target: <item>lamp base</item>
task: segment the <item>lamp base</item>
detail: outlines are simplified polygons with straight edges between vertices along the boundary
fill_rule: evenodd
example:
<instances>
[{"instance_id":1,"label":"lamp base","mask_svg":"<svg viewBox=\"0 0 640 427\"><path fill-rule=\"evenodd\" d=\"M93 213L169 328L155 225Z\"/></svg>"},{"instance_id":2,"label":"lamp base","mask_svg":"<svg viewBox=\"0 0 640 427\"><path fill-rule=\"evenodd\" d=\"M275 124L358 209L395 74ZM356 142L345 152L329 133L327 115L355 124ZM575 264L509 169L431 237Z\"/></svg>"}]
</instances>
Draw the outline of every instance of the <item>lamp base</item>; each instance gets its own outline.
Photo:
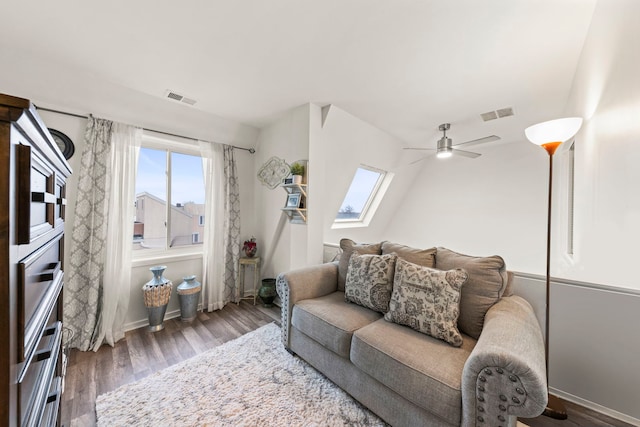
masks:
<instances>
[{"instance_id":1,"label":"lamp base","mask_svg":"<svg viewBox=\"0 0 640 427\"><path fill-rule=\"evenodd\" d=\"M555 396L548 394L548 403L542 415L555 419L562 420L566 420L568 417L565 406L561 399Z\"/></svg>"}]
</instances>

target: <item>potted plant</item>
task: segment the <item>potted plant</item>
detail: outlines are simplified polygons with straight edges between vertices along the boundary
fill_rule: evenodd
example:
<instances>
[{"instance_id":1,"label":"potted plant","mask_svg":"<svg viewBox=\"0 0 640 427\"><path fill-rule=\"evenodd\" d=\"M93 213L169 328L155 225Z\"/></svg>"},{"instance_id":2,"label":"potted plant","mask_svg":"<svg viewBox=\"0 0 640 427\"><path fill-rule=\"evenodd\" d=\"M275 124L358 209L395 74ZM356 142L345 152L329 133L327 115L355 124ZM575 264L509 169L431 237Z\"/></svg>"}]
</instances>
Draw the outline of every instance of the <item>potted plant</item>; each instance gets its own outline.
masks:
<instances>
[{"instance_id":1,"label":"potted plant","mask_svg":"<svg viewBox=\"0 0 640 427\"><path fill-rule=\"evenodd\" d=\"M256 255L257 249L257 245L255 237L251 237L251 239L249 240L245 240L243 246L242 250L243 249L247 257L251 258Z\"/></svg>"},{"instance_id":2,"label":"potted plant","mask_svg":"<svg viewBox=\"0 0 640 427\"><path fill-rule=\"evenodd\" d=\"M290 166L290 171L293 178L293 183L296 184L301 184L302 182L302 178L304 174L305 170L305 166L300 163L296 162Z\"/></svg>"}]
</instances>

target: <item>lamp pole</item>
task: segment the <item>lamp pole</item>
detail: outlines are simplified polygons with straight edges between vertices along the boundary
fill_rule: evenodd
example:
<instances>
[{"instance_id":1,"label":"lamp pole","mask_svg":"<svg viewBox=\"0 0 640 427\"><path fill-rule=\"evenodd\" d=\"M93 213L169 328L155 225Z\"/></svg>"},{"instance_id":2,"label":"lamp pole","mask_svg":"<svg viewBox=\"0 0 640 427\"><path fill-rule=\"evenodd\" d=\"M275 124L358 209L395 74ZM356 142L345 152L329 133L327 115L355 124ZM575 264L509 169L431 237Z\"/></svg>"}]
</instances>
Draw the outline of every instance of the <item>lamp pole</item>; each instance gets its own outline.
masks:
<instances>
[{"instance_id":1,"label":"lamp pole","mask_svg":"<svg viewBox=\"0 0 640 427\"><path fill-rule=\"evenodd\" d=\"M550 314L550 271L551 249L551 222L552 218L553 162L553 155L561 142L554 142L541 145L549 154L548 200L547 221L547 235L546 258L546 280L545 284L546 296L545 338L545 354L547 385L549 382L549 366ZM555 396L548 394L548 403L543 414L554 419L564 420L568 418L565 406L563 402Z\"/></svg>"},{"instance_id":2,"label":"lamp pole","mask_svg":"<svg viewBox=\"0 0 640 427\"><path fill-rule=\"evenodd\" d=\"M568 140L576 134L582 125L582 118L575 117L548 121L531 126L525 129L525 135L531 142L544 148L549 154L548 211L547 209L547 236L546 259L546 280L545 287L546 295L545 340L545 356L547 387L549 383L549 352L550 330L550 273L552 198L553 158L554 153L561 143ZM567 413L563 402L557 397L548 394L548 403L543 415L562 420L567 419Z\"/></svg>"}]
</instances>

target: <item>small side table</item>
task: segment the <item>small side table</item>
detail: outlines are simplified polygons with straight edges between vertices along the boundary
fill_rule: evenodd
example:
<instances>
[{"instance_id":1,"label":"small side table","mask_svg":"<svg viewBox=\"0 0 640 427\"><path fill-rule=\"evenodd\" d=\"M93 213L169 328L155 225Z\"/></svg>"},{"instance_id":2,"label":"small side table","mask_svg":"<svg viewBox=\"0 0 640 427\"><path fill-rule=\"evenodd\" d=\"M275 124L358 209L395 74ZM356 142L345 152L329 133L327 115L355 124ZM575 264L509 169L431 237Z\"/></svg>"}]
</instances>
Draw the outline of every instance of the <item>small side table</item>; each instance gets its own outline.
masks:
<instances>
[{"instance_id":1,"label":"small side table","mask_svg":"<svg viewBox=\"0 0 640 427\"><path fill-rule=\"evenodd\" d=\"M238 275L236 281L236 288L239 294L237 300L238 305L242 299L249 299L253 298L253 305L256 305L256 300L259 286L258 285L260 278L260 264L261 260L260 257L247 258L246 256L239 259L239 264ZM253 266L254 270L253 297L244 297L245 283L245 274L246 266Z\"/></svg>"}]
</instances>

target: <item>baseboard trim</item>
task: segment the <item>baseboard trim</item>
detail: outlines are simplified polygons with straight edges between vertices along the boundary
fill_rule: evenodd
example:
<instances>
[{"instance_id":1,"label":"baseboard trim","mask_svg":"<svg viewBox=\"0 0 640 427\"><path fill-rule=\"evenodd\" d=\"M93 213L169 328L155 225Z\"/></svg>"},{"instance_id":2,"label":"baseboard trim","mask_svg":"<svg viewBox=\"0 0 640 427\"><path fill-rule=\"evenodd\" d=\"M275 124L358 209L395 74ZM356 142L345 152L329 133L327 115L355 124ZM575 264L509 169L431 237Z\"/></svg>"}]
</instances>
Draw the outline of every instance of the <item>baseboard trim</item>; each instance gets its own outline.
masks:
<instances>
[{"instance_id":1,"label":"baseboard trim","mask_svg":"<svg viewBox=\"0 0 640 427\"><path fill-rule=\"evenodd\" d=\"M559 397L565 400L579 405L600 413L619 420L633 425L640 426L640 419L622 413L598 404L574 395L554 388L550 388L549 392L554 395Z\"/></svg>"}]
</instances>

